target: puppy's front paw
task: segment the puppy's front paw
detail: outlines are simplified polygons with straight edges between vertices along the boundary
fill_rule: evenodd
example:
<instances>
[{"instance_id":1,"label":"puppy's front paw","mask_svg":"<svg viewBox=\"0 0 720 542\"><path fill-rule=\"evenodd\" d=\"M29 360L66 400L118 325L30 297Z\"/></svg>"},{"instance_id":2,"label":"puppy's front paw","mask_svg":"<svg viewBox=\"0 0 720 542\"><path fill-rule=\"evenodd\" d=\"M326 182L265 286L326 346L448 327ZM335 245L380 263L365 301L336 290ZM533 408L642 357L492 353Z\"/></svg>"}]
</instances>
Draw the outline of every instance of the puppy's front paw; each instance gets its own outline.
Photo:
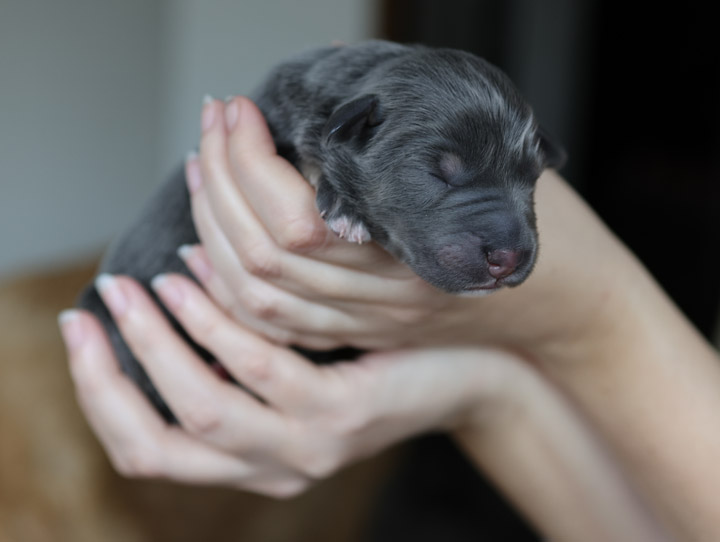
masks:
<instances>
[{"instance_id":1,"label":"puppy's front paw","mask_svg":"<svg viewBox=\"0 0 720 542\"><path fill-rule=\"evenodd\" d=\"M371 240L370 233L362 222L356 221L346 215L342 215L335 218L326 219L329 228L337 235L341 238L360 244Z\"/></svg>"},{"instance_id":2,"label":"puppy's front paw","mask_svg":"<svg viewBox=\"0 0 720 542\"><path fill-rule=\"evenodd\" d=\"M323 179L318 184L318 188L316 200L320 214L332 231L341 238L353 242L360 244L371 240L370 232L362 220L354 214L348 205L344 204L334 189Z\"/></svg>"}]
</instances>

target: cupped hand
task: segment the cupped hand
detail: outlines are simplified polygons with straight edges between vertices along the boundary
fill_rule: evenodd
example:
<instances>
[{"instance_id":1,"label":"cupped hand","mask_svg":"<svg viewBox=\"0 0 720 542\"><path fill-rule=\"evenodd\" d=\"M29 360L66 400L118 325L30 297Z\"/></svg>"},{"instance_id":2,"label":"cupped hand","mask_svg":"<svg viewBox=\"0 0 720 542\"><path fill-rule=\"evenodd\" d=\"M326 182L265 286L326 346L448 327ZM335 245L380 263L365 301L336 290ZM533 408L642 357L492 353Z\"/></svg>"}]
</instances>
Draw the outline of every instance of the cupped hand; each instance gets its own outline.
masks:
<instances>
[{"instance_id":1,"label":"cupped hand","mask_svg":"<svg viewBox=\"0 0 720 542\"><path fill-rule=\"evenodd\" d=\"M239 320L278 342L320 349L348 345L370 348L396 347L408 343L396 338L389 341L383 330L389 328L409 330L451 299L432 288L374 244L354 245L338 238L325 226L316 209L314 191L293 166L278 155L261 114L249 100L237 98L226 107L218 101L205 105L200 159L191 155L185 169L192 198L193 217L204 246L187 263L216 301ZM231 136L233 152L228 152L228 129L232 126ZM191 250L186 248L180 253L187 257Z\"/></svg>"},{"instance_id":2,"label":"cupped hand","mask_svg":"<svg viewBox=\"0 0 720 542\"><path fill-rule=\"evenodd\" d=\"M536 196L541 248L535 271L522 286L480 299L452 296L431 287L373 243L358 246L336 237L325 225L317 212L313 189L287 161L279 157L261 113L250 100L238 97L226 103L210 100L203 108L203 133L199 157L189 156L186 168L195 222L203 247L184 247L186 262L216 301L237 319L279 343L323 349L347 344L368 349L490 343L542 355L551 348L556 359L569 342L584 341L608 309L611 298L624 295L623 281L629 283L630 256L587 207L555 173L547 170L539 181Z\"/></svg>"},{"instance_id":3,"label":"cupped hand","mask_svg":"<svg viewBox=\"0 0 720 542\"><path fill-rule=\"evenodd\" d=\"M318 367L288 348L277 346L228 317L190 280L177 274L158 277L152 284L163 302L193 339L213 354L227 373L244 387L222 377L222 372L205 364L175 332L140 285L126 276L104 277L98 282L100 293L131 348L179 420L180 426L166 425L131 381L121 373L108 340L97 320L85 311L70 311L60 317L80 404L116 468L127 476L160 477L196 484L226 485L278 497L294 495L344 465L374 453L409 436L430 430L454 428L490 416L516 386L515 374L523 369L520 361L500 351L449 348L369 354L353 362Z\"/></svg>"}]
</instances>

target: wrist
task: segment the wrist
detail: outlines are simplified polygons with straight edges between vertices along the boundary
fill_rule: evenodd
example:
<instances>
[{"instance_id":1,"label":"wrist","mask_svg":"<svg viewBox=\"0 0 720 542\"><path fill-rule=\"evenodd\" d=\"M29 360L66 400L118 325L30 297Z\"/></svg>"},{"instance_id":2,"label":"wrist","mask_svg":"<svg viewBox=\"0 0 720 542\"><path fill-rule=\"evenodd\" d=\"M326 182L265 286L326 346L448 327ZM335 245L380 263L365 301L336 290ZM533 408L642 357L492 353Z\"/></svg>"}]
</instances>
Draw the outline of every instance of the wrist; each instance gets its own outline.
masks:
<instances>
[{"instance_id":1,"label":"wrist","mask_svg":"<svg viewBox=\"0 0 720 542\"><path fill-rule=\"evenodd\" d=\"M489 431L496 427L506 426L510 420L516 421L526 415L527 409L531 407L536 392L538 376L526 360L508 351L499 349L478 348L468 350L468 361L471 365L464 380L465 390L454 416L450 419L446 428L451 432L464 431Z\"/></svg>"}]
</instances>

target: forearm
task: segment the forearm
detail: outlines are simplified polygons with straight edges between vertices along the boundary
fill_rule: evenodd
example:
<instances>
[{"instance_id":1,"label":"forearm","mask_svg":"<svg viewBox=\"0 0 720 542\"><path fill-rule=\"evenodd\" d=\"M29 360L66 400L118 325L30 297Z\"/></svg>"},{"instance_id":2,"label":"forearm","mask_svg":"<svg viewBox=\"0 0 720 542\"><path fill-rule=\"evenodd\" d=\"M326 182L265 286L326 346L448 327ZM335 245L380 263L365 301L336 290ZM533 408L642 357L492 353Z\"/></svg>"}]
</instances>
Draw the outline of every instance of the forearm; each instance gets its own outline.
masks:
<instances>
[{"instance_id":1,"label":"forearm","mask_svg":"<svg viewBox=\"0 0 720 542\"><path fill-rule=\"evenodd\" d=\"M667 519L682 540L720 540L720 522L717 517L717 489L720 485L720 470L716 464L720 453L720 433L716 419L720 410L720 366L717 355L702 339L633 256L565 183L550 172L537 188L540 237L546 240L535 274L517 292L508 292L507 301L534 300L499 336L509 345L524 351L580 406L605 438L626 471L663 520Z\"/></svg>"},{"instance_id":2,"label":"forearm","mask_svg":"<svg viewBox=\"0 0 720 542\"><path fill-rule=\"evenodd\" d=\"M515 377L507 398L491 412L481 408L471 422L455 432L455 437L472 460L487 473L516 506L552 541L592 541L625 540L656 542L666 539L631 490L624 482L617 468L602 445L564 399L549 383L527 368L522 368Z\"/></svg>"},{"instance_id":3,"label":"forearm","mask_svg":"<svg viewBox=\"0 0 720 542\"><path fill-rule=\"evenodd\" d=\"M720 433L717 429L720 410L720 366L717 355L697 333L639 266L632 283L618 283L613 302L609 304L599 329L605 328L573 361L539 360L543 367L575 399L604 435L629 474L660 515L667 520L681 540L720 540L720 521L717 514L718 488L720 484Z\"/></svg>"}]
</instances>

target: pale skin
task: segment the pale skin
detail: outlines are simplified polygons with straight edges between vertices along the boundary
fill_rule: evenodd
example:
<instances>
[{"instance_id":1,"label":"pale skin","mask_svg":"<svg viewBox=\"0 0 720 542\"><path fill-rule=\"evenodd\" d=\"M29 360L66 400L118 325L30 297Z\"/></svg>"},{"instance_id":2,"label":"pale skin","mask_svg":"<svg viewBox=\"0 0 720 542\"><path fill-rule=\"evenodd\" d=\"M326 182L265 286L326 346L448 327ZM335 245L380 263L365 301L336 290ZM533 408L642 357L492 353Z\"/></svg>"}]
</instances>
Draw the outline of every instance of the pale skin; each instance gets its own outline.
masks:
<instances>
[{"instance_id":1,"label":"pale skin","mask_svg":"<svg viewBox=\"0 0 720 542\"><path fill-rule=\"evenodd\" d=\"M650 516L658 517L681 540L720 540L715 494L720 486L719 455L720 370L717 355L697 334L638 263L555 173L546 171L537 185L537 210L542 247L536 270L523 286L480 299L451 297L426 285L374 245L357 246L335 239L318 217L311 188L283 159L277 157L261 116L249 101L238 97L227 105L214 101L205 105L200 158L190 157L187 168L195 221L204 246L183 249L185 260L221 310L187 279L169 275L155 283L162 299L188 329L225 364L226 369L269 403L265 406L215 376L175 337L135 282L124 277L103 281L105 303L122 300L114 314L125 336L182 422L183 429L166 426L119 371L98 323L84 312L67 313L62 321L81 404L119 471L138 476L161 476L193 483L222 483L275 495L297 494L313 480L413 434L437 428L451 431L475 460L545 534L556 540L663 540ZM318 369L282 346L290 342L323 349L342 344L398 351L371 354L359 362ZM556 475L547 477L547 465L556 465ZM620 469L635 489L625 485Z\"/></svg>"}]
</instances>

